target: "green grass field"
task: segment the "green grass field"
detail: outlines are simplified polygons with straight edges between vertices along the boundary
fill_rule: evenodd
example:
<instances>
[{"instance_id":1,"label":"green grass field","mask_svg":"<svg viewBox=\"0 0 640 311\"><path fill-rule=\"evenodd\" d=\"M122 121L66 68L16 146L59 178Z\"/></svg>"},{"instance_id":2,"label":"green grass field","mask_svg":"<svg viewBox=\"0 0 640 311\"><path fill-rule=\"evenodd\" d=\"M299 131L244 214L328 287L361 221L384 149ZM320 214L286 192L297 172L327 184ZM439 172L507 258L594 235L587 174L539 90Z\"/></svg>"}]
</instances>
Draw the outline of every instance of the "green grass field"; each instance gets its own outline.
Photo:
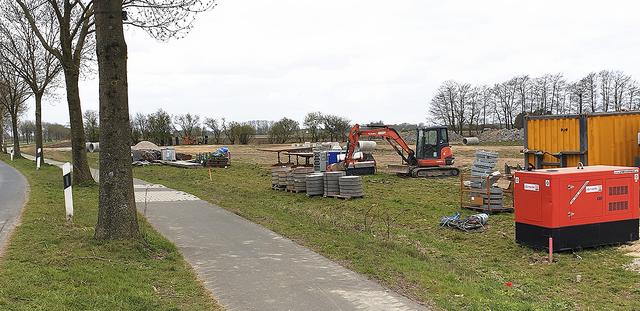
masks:
<instances>
[{"instance_id":1,"label":"green grass field","mask_svg":"<svg viewBox=\"0 0 640 311\"><path fill-rule=\"evenodd\" d=\"M459 211L459 181L455 179L407 179L385 174L364 177L366 198L346 201L270 190L270 172L254 164L234 162L228 169L214 169L211 182L205 169L190 170L163 166L154 166L134 168L135 177L191 193L271 229L321 253L337 262L377 280L387 286L417 300L441 309L456 310L640 310L640 275L624 268L632 260L616 247L597 248L578 252L576 256L570 253L556 254L557 263L547 264L545 253L517 245L514 241L513 214L491 215L487 231L480 233L465 233L438 226L440 217ZM471 211L462 211L467 216Z\"/></svg>"},{"instance_id":2,"label":"green grass field","mask_svg":"<svg viewBox=\"0 0 640 311\"><path fill-rule=\"evenodd\" d=\"M208 293L175 247L147 224L143 219L139 223L144 228L145 238L134 242L117 241L101 242L92 239L97 218L97 186L83 187L74 187L75 216L72 224L66 224L64 213L64 198L62 194L62 181L60 168L46 165L39 171L35 171L33 162L22 159L10 162L7 155L0 155L0 159L14 166L24 174L30 183L30 196L22 217L22 224L17 227L6 253L0 261L0 310L221 310L216 302Z\"/></svg>"}]
</instances>

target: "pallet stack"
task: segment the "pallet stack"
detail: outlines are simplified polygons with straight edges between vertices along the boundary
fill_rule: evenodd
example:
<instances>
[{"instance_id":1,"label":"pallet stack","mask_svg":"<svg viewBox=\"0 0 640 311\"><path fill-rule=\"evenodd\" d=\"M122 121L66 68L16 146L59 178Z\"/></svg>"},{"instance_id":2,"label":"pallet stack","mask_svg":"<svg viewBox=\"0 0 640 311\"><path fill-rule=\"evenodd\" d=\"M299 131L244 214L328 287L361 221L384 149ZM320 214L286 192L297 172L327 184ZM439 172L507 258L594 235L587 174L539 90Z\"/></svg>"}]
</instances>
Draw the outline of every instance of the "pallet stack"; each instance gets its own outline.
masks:
<instances>
[{"instance_id":1,"label":"pallet stack","mask_svg":"<svg viewBox=\"0 0 640 311\"><path fill-rule=\"evenodd\" d=\"M364 196L364 192L363 187L362 180L361 176L344 176L339 178L339 182L340 196L342 198L348 199L353 198L360 198Z\"/></svg>"},{"instance_id":2,"label":"pallet stack","mask_svg":"<svg viewBox=\"0 0 640 311\"><path fill-rule=\"evenodd\" d=\"M324 173L313 173L306 175L305 179L307 196L316 196L324 194Z\"/></svg>"},{"instance_id":3,"label":"pallet stack","mask_svg":"<svg viewBox=\"0 0 640 311\"><path fill-rule=\"evenodd\" d=\"M324 197L334 197L340 195L340 188L339 181L340 177L347 175L344 171L333 171L331 172L326 172L324 176Z\"/></svg>"},{"instance_id":4,"label":"pallet stack","mask_svg":"<svg viewBox=\"0 0 640 311\"><path fill-rule=\"evenodd\" d=\"M483 209L491 210L492 209L501 209L503 204L503 190L500 188L493 185L501 175L493 175L497 163L498 157L497 153L480 150L475 153L476 158L471 169L471 179L469 185L471 189L469 195L473 204L480 206Z\"/></svg>"}]
</instances>

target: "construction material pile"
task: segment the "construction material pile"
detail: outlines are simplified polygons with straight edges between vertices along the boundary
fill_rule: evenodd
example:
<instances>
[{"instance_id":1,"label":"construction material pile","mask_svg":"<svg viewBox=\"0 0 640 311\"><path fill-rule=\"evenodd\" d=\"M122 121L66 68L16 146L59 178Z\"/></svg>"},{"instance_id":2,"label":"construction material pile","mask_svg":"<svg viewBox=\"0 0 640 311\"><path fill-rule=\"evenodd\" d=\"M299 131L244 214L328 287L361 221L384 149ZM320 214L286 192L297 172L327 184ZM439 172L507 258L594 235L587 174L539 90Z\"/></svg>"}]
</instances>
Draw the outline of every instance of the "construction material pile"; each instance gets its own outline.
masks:
<instances>
[{"instance_id":1,"label":"construction material pile","mask_svg":"<svg viewBox=\"0 0 640 311\"><path fill-rule=\"evenodd\" d=\"M272 184L272 188L277 189L275 188L282 189L286 189L287 183L287 177L288 173L291 169L291 168L284 166L277 166L279 167L274 167L273 166L271 176L273 177L271 178Z\"/></svg>"},{"instance_id":2,"label":"construction material pile","mask_svg":"<svg viewBox=\"0 0 640 311\"><path fill-rule=\"evenodd\" d=\"M306 190L306 179L308 174L313 173L313 168L311 167L297 167L292 170L291 173L293 181L293 184L292 191L297 192L305 192Z\"/></svg>"},{"instance_id":3,"label":"construction material pile","mask_svg":"<svg viewBox=\"0 0 640 311\"><path fill-rule=\"evenodd\" d=\"M332 172L326 172L324 176L324 196L336 196L340 195L340 186L339 182L340 178L347 174L343 171L334 171Z\"/></svg>"},{"instance_id":4,"label":"construction material pile","mask_svg":"<svg viewBox=\"0 0 640 311\"><path fill-rule=\"evenodd\" d=\"M316 196L324 194L324 173L313 173L307 175L305 179L307 196Z\"/></svg>"},{"instance_id":5,"label":"construction material pile","mask_svg":"<svg viewBox=\"0 0 640 311\"><path fill-rule=\"evenodd\" d=\"M364 195L363 185L361 176L344 176L339 178L339 192L341 197L350 198L359 197L363 197Z\"/></svg>"},{"instance_id":6,"label":"construction material pile","mask_svg":"<svg viewBox=\"0 0 640 311\"><path fill-rule=\"evenodd\" d=\"M196 161L200 163L206 167L228 167L230 158L230 153L228 147L222 147L213 152L201 153L196 154Z\"/></svg>"},{"instance_id":7,"label":"construction material pile","mask_svg":"<svg viewBox=\"0 0 640 311\"><path fill-rule=\"evenodd\" d=\"M478 134L479 141L488 142L498 142L524 140L524 129L488 129Z\"/></svg>"},{"instance_id":8,"label":"construction material pile","mask_svg":"<svg viewBox=\"0 0 640 311\"><path fill-rule=\"evenodd\" d=\"M469 194L471 198L471 202L491 209L502 208L503 196L503 190L493 184L500 178L500 173L494 170L498 160L498 153L481 150L475 153L476 158L471 169L471 179L469 183L471 190Z\"/></svg>"}]
</instances>

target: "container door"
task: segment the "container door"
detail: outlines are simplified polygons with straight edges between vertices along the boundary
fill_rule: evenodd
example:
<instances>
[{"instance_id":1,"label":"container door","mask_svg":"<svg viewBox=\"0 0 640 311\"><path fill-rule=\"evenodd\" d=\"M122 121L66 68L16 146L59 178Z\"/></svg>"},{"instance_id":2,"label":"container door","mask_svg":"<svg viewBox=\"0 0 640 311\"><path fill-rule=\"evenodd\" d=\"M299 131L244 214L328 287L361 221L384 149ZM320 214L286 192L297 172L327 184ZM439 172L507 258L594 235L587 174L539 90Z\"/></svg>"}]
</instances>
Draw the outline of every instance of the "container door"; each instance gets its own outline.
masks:
<instances>
[{"instance_id":1,"label":"container door","mask_svg":"<svg viewBox=\"0 0 640 311\"><path fill-rule=\"evenodd\" d=\"M603 215L604 196L604 186L601 179L593 179L591 180L582 180L570 181L568 185L568 190L570 194L569 199L569 211L567 216L570 220L581 220L589 218L600 217Z\"/></svg>"}]
</instances>

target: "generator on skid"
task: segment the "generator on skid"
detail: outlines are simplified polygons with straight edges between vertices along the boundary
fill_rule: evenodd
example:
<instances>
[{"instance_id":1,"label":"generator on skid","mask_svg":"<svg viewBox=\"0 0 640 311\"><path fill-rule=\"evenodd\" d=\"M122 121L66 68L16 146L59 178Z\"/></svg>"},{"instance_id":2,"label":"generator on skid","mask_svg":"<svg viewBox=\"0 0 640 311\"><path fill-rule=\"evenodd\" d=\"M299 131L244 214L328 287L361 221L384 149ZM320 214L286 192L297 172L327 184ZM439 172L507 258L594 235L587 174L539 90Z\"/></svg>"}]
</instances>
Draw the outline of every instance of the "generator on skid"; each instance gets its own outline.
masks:
<instances>
[{"instance_id":1,"label":"generator on skid","mask_svg":"<svg viewBox=\"0 0 640 311\"><path fill-rule=\"evenodd\" d=\"M548 248L551 240L553 250L565 250L628 242L639 239L639 169L635 167L605 166L580 166L576 168L543 169L532 171L519 171L515 173L514 180L515 234L518 243L537 248Z\"/></svg>"}]
</instances>

